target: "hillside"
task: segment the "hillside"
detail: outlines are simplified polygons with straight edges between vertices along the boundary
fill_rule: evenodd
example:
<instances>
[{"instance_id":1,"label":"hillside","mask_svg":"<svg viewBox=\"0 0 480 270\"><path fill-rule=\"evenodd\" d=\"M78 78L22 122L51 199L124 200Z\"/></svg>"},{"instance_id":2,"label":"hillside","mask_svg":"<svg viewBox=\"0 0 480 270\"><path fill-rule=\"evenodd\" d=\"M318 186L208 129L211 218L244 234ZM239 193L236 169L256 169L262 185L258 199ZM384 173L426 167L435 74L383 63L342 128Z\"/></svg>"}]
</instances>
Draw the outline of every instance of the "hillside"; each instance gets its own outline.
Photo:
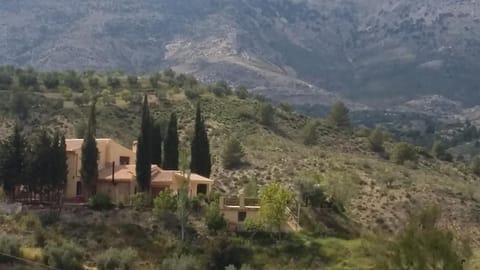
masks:
<instances>
[{"instance_id":1,"label":"hillside","mask_svg":"<svg viewBox=\"0 0 480 270\"><path fill-rule=\"evenodd\" d=\"M88 110L88 104L79 102L86 95L99 94L97 137L111 137L128 146L135 140L139 131L141 107L139 94L145 91L149 92L151 110L156 119L163 122L173 110L178 113L182 145L189 148L189 137L193 130L194 110L197 101L202 104L213 155L213 177L216 181L215 188L222 193L233 194L240 192L253 179L261 186L272 181L279 181L295 190L297 180L320 179L328 184L330 192L334 192L347 206L347 217L369 231L394 232L400 228L411 210L430 203L440 205L444 211L444 224L459 233L470 233L475 244L480 246L479 215L480 188L475 184L479 179L471 173L468 164L444 162L422 156L417 164L398 165L370 151L364 130L344 131L333 128L324 120L318 119L318 139L313 147L303 144L305 127L312 119L290 110L288 106L275 107L275 126L263 126L259 120L259 110L266 103L260 98L240 98L229 90L218 92L215 87L199 84L192 80L180 87L182 75L160 75L159 88L152 88L146 78L140 78L134 86L128 85L126 76L111 74L80 73L76 75L84 86L83 90L73 92L64 86L64 78L56 89L48 90L40 80L48 75L40 72L36 91L23 91L16 78L11 87L14 91L8 90L1 92L0 107L2 118L0 129L2 138L10 132L15 118L23 115L21 108L30 108L22 122L26 133L32 135L41 128L62 129L70 138L80 131ZM224 170L221 164L221 155L226 141L232 136L237 137L245 148L246 164L237 170ZM99 91L88 87L91 78L99 78ZM107 82L117 78L121 86L112 89ZM394 140L386 143L387 152L391 152ZM61 79L72 75L67 74L57 74ZM121 96L128 96L128 103Z\"/></svg>"},{"instance_id":2,"label":"hillside","mask_svg":"<svg viewBox=\"0 0 480 270\"><path fill-rule=\"evenodd\" d=\"M193 73L201 79L210 82L222 79L236 83L241 83L258 92L279 100L297 104L329 104L340 95L353 101L378 106L401 103L419 95L441 94L450 99L462 101L468 106L479 104L480 97L477 91L479 66L476 60L480 52L479 39L480 28L479 7L475 1L429 0L411 0L398 2L384 0L350 1L270 0L266 1L244 0L196 0L188 1L160 0L99 2L91 0L76 2L69 0L30 1L12 1L0 3L0 63L54 70L119 70L138 73L155 71L170 66L179 71Z\"/></svg>"}]
</instances>

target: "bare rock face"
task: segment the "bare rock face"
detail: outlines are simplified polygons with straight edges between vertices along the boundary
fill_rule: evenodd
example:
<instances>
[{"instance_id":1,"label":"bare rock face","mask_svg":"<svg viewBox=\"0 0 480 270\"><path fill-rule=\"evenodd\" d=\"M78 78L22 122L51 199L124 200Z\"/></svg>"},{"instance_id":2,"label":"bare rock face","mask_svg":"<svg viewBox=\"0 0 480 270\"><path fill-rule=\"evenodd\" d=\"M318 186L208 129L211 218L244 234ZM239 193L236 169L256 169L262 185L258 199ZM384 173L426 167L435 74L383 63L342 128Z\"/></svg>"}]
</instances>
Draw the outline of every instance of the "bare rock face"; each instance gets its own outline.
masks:
<instances>
[{"instance_id":1,"label":"bare rock face","mask_svg":"<svg viewBox=\"0 0 480 270\"><path fill-rule=\"evenodd\" d=\"M0 64L9 64L49 69L90 69L113 70L121 69L132 72L149 72L172 66L178 71L194 73L207 82L222 79L235 83L241 83L276 100L297 103L329 104L340 96L369 104L405 102L416 97L439 94L449 99L462 101L467 105L476 105L480 100L479 85L480 62L476 60L480 54L480 5L474 1L442 0L407 0L403 1L375 0L354 1L350 0L321 1L307 0L197 0L181 1L175 0L103 1L43 0L39 1L3 1L0 5Z\"/></svg>"}]
</instances>

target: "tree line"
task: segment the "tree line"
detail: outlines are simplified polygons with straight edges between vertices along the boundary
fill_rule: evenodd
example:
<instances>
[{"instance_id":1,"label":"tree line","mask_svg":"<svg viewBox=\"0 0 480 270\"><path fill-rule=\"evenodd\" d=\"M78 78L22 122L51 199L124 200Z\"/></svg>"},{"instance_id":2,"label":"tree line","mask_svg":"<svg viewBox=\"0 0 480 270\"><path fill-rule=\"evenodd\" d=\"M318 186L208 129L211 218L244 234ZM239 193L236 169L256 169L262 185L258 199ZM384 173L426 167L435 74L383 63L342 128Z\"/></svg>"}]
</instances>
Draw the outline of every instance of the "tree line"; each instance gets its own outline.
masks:
<instances>
[{"instance_id":1,"label":"tree line","mask_svg":"<svg viewBox=\"0 0 480 270\"><path fill-rule=\"evenodd\" d=\"M137 143L137 159L136 170L138 186L143 193L150 189L151 179L151 165L155 164L166 170L179 170L179 147L178 126L177 117L174 111L171 113L165 138L163 138L160 123L153 121L149 108L148 97L145 95L143 104L141 128ZM204 119L202 115L201 106L198 102L196 112L194 134L191 141L190 148L191 157L190 160L190 171L205 177L210 177L212 164L211 159L209 141ZM162 156L162 149L163 151L163 159Z\"/></svg>"},{"instance_id":2,"label":"tree line","mask_svg":"<svg viewBox=\"0 0 480 270\"><path fill-rule=\"evenodd\" d=\"M32 141L27 140L20 127L15 124L12 134L0 143L0 181L2 184L3 190L9 199L14 200L41 201L51 201L60 200L67 180L67 162L65 138L59 131L52 133L42 130L39 133Z\"/></svg>"}]
</instances>

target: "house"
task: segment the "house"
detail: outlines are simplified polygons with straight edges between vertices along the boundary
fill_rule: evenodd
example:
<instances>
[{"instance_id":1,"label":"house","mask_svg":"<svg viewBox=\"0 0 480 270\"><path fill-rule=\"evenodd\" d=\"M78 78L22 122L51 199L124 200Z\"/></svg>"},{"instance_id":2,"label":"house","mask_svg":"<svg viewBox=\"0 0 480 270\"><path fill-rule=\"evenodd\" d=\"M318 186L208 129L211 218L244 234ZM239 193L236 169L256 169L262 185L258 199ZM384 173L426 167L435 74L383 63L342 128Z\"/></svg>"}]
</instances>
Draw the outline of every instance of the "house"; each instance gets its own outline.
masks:
<instances>
[{"instance_id":1,"label":"house","mask_svg":"<svg viewBox=\"0 0 480 270\"><path fill-rule=\"evenodd\" d=\"M66 187L65 192L65 199L74 199L80 196L82 196L83 192L81 177L80 173L81 165L82 149L83 139L66 139L67 160L68 170ZM108 167L111 167L114 162L117 165L131 165L136 163L136 154L130 149L123 146L108 138L96 139L98 152L99 152L98 166L99 172Z\"/></svg>"},{"instance_id":2,"label":"house","mask_svg":"<svg viewBox=\"0 0 480 270\"><path fill-rule=\"evenodd\" d=\"M97 146L99 153L99 159L98 163L99 175L97 183L97 192L108 194L114 203L122 202L128 204L131 196L137 192L136 185L136 149L135 144L129 149L117 143L111 139L97 139ZM168 170L164 170L156 165L151 165L151 188L150 192L152 196L156 196L159 192L166 190L177 191L185 179L189 178L189 185L188 190L191 197L201 194L207 194L211 192L214 181L196 174L183 175L181 171ZM81 160L81 151L82 139L66 139L67 148L68 178L65 193L66 200L73 200L83 196L80 174Z\"/></svg>"},{"instance_id":3,"label":"house","mask_svg":"<svg viewBox=\"0 0 480 270\"><path fill-rule=\"evenodd\" d=\"M226 221L230 229L236 229L241 228L242 223L247 220L256 220L259 216L260 207L260 203L259 199L255 198L246 198L243 196L235 197L225 197L221 196L219 203L220 210L223 214ZM282 226L281 230L286 231L297 231L301 230L299 222L298 215L295 215L288 207L286 213L287 219Z\"/></svg>"}]
</instances>

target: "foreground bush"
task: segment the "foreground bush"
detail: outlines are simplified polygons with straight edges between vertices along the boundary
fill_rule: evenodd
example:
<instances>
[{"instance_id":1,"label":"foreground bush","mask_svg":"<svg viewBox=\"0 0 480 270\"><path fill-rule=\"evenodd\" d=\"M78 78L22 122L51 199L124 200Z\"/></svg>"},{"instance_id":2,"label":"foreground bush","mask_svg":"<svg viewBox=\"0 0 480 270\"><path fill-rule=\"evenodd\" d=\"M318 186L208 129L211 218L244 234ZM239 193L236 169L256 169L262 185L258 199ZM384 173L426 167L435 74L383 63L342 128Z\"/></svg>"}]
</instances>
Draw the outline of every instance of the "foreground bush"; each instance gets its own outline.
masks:
<instances>
[{"instance_id":1,"label":"foreground bush","mask_svg":"<svg viewBox=\"0 0 480 270\"><path fill-rule=\"evenodd\" d=\"M83 270L83 255L81 249L72 243L67 242L61 243L48 243L44 250L44 262L53 268L63 270Z\"/></svg>"},{"instance_id":2,"label":"foreground bush","mask_svg":"<svg viewBox=\"0 0 480 270\"><path fill-rule=\"evenodd\" d=\"M132 248L122 249L117 249L111 248L106 251L98 256L96 261L97 269L102 270L130 270L135 269L135 264L138 259L138 255L136 251Z\"/></svg>"},{"instance_id":3,"label":"foreground bush","mask_svg":"<svg viewBox=\"0 0 480 270\"><path fill-rule=\"evenodd\" d=\"M403 143L398 143L394 146L392 154L392 160L396 163L401 165L405 163L407 161L411 161L416 162L418 158L417 155L417 151L416 153L415 147L410 144L401 142Z\"/></svg>"},{"instance_id":4,"label":"foreground bush","mask_svg":"<svg viewBox=\"0 0 480 270\"><path fill-rule=\"evenodd\" d=\"M88 203L88 205L91 209L99 211L107 210L111 210L114 206L109 196L105 194L101 193L99 193L89 198Z\"/></svg>"},{"instance_id":5,"label":"foreground bush","mask_svg":"<svg viewBox=\"0 0 480 270\"><path fill-rule=\"evenodd\" d=\"M171 212L175 211L176 207L176 199L170 190L164 190L166 191L161 191L155 198L153 202L154 206L153 212L157 215L161 214L161 213L170 211Z\"/></svg>"},{"instance_id":6,"label":"foreground bush","mask_svg":"<svg viewBox=\"0 0 480 270\"><path fill-rule=\"evenodd\" d=\"M464 269L464 262L470 258L472 253L467 241L455 241L453 234L449 231L438 228L438 222L441 214L437 208L431 208L422 211L420 214L411 218L408 225L404 228L394 240L379 246L379 250L376 257L378 266L376 269L394 270L401 269L439 269L460 270Z\"/></svg>"},{"instance_id":7,"label":"foreground bush","mask_svg":"<svg viewBox=\"0 0 480 270\"><path fill-rule=\"evenodd\" d=\"M226 222L223 214L220 210L219 205L214 202L209 205L209 206L207 210L206 217L206 224L209 230L215 232L222 230L226 227Z\"/></svg>"},{"instance_id":8,"label":"foreground bush","mask_svg":"<svg viewBox=\"0 0 480 270\"><path fill-rule=\"evenodd\" d=\"M6 263L16 261L12 258L8 256L11 256L19 257L20 253L20 244L19 239L16 238L11 236L5 235L1 234L3 235L0 235L0 263ZM10 255L6 256L1 254L3 254Z\"/></svg>"},{"instance_id":9,"label":"foreground bush","mask_svg":"<svg viewBox=\"0 0 480 270\"><path fill-rule=\"evenodd\" d=\"M142 209L151 207L152 203L152 202L148 195L144 193L136 193L130 197L133 208L137 210L141 210Z\"/></svg>"}]
</instances>

